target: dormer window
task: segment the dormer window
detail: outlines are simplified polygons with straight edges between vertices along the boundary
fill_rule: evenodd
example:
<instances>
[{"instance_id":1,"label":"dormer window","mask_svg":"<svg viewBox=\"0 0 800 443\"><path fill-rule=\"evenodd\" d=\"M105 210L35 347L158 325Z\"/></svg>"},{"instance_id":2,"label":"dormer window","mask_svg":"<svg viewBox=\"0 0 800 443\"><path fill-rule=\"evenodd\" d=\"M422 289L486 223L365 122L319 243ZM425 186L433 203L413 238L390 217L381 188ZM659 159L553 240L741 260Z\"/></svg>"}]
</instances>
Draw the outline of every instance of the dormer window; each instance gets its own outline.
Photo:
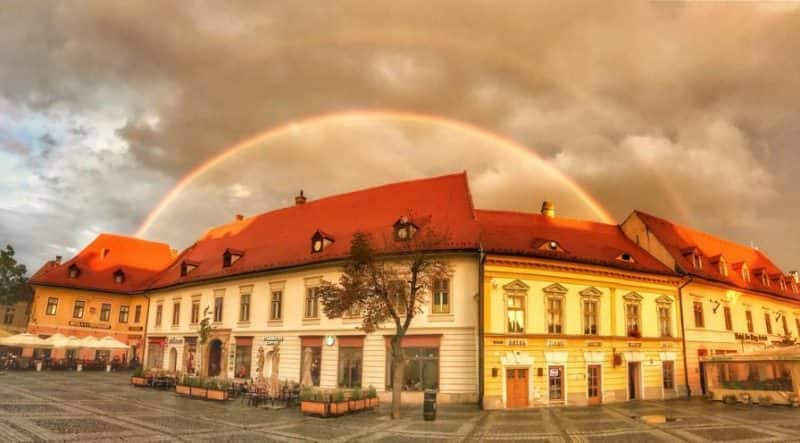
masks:
<instances>
[{"instance_id":1,"label":"dormer window","mask_svg":"<svg viewBox=\"0 0 800 443\"><path fill-rule=\"evenodd\" d=\"M698 248L694 246L683 249L682 251L681 251L683 255L689 257L692 263L693 268L696 270L701 270L703 267L703 263L702 256Z\"/></svg>"},{"instance_id":2,"label":"dormer window","mask_svg":"<svg viewBox=\"0 0 800 443\"><path fill-rule=\"evenodd\" d=\"M786 283L783 277L779 275L778 279L780 287L780 288L782 291L786 291L787 287L786 288Z\"/></svg>"},{"instance_id":3,"label":"dormer window","mask_svg":"<svg viewBox=\"0 0 800 443\"><path fill-rule=\"evenodd\" d=\"M230 267L244 255L244 251L241 251L228 248L223 254L223 267L225 268Z\"/></svg>"},{"instance_id":4,"label":"dormer window","mask_svg":"<svg viewBox=\"0 0 800 443\"><path fill-rule=\"evenodd\" d=\"M696 253L692 255L692 257L693 265L695 270L701 270L703 267L703 263L702 256L698 253Z\"/></svg>"},{"instance_id":5,"label":"dormer window","mask_svg":"<svg viewBox=\"0 0 800 443\"><path fill-rule=\"evenodd\" d=\"M560 244L560 243L554 240L549 240L542 242L538 249L543 251L560 252L566 252Z\"/></svg>"},{"instance_id":6,"label":"dormer window","mask_svg":"<svg viewBox=\"0 0 800 443\"><path fill-rule=\"evenodd\" d=\"M750 275L749 268L747 264L743 264L741 268L742 279L749 284L751 280Z\"/></svg>"},{"instance_id":7,"label":"dormer window","mask_svg":"<svg viewBox=\"0 0 800 443\"><path fill-rule=\"evenodd\" d=\"M728 277L728 267L727 262L724 257L720 257L718 262L718 266L719 272L723 277Z\"/></svg>"},{"instance_id":8,"label":"dormer window","mask_svg":"<svg viewBox=\"0 0 800 443\"><path fill-rule=\"evenodd\" d=\"M110 249L106 248L102 248L101 251L101 258L104 259L107 257L110 252Z\"/></svg>"},{"instance_id":9,"label":"dormer window","mask_svg":"<svg viewBox=\"0 0 800 443\"><path fill-rule=\"evenodd\" d=\"M624 262L631 263L635 263L635 260L631 254L627 252L622 252L616 259Z\"/></svg>"},{"instance_id":10,"label":"dormer window","mask_svg":"<svg viewBox=\"0 0 800 443\"><path fill-rule=\"evenodd\" d=\"M409 217L403 216L395 222L393 226L394 232L394 236L396 241L407 241L413 239L414 235L418 231L418 227L407 218Z\"/></svg>"},{"instance_id":11,"label":"dormer window","mask_svg":"<svg viewBox=\"0 0 800 443\"><path fill-rule=\"evenodd\" d=\"M68 268L68 274L69 278L73 279L78 278L81 272L80 268L77 265L73 264Z\"/></svg>"},{"instance_id":12,"label":"dormer window","mask_svg":"<svg viewBox=\"0 0 800 443\"><path fill-rule=\"evenodd\" d=\"M198 264L193 262L187 261L182 261L181 264L180 272L181 276L185 276L189 274L191 272L198 267Z\"/></svg>"},{"instance_id":13,"label":"dormer window","mask_svg":"<svg viewBox=\"0 0 800 443\"><path fill-rule=\"evenodd\" d=\"M117 269L113 274L114 281L118 284L122 284L125 280L125 274L123 270L121 269Z\"/></svg>"},{"instance_id":14,"label":"dormer window","mask_svg":"<svg viewBox=\"0 0 800 443\"><path fill-rule=\"evenodd\" d=\"M793 280L790 280L791 287L792 293L797 294L798 292L798 287L797 283ZM800 327L798 330L800 331Z\"/></svg>"},{"instance_id":15,"label":"dormer window","mask_svg":"<svg viewBox=\"0 0 800 443\"><path fill-rule=\"evenodd\" d=\"M334 240L331 236L328 235L323 232L318 230L313 234L311 241L311 253L319 253L324 251L328 247L333 244Z\"/></svg>"},{"instance_id":16,"label":"dormer window","mask_svg":"<svg viewBox=\"0 0 800 443\"><path fill-rule=\"evenodd\" d=\"M760 277L762 285L766 287L770 287L770 281L769 277L765 271L763 270L762 270L757 273L761 276Z\"/></svg>"}]
</instances>

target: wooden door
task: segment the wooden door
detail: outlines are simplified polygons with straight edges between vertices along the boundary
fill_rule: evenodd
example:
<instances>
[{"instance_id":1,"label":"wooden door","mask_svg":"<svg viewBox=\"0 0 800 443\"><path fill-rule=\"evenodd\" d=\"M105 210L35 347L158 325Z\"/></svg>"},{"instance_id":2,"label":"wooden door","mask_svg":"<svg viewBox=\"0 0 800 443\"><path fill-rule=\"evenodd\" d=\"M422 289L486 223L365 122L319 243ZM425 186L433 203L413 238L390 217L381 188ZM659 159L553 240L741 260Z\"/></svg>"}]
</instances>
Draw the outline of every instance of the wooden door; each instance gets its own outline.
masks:
<instances>
[{"instance_id":1,"label":"wooden door","mask_svg":"<svg viewBox=\"0 0 800 443\"><path fill-rule=\"evenodd\" d=\"M528 392L528 369L506 369L507 408L515 408L526 407L529 405Z\"/></svg>"},{"instance_id":2,"label":"wooden door","mask_svg":"<svg viewBox=\"0 0 800 443\"><path fill-rule=\"evenodd\" d=\"M628 378L629 400L635 400L641 398L640 371L640 363L636 362L629 362L628 365Z\"/></svg>"},{"instance_id":3,"label":"wooden door","mask_svg":"<svg viewBox=\"0 0 800 443\"><path fill-rule=\"evenodd\" d=\"M563 377L563 366L551 366L548 371L549 387L549 397L550 401L558 402L564 400Z\"/></svg>"},{"instance_id":4,"label":"wooden door","mask_svg":"<svg viewBox=\"0 0 800 443\"><path fill-rule=\"evenodd\" d=\"M587 391L588 403L591 405L599 404L602 402L601 397L601 365L589 365L587 369Z\"/></svg>"}]
</instances>

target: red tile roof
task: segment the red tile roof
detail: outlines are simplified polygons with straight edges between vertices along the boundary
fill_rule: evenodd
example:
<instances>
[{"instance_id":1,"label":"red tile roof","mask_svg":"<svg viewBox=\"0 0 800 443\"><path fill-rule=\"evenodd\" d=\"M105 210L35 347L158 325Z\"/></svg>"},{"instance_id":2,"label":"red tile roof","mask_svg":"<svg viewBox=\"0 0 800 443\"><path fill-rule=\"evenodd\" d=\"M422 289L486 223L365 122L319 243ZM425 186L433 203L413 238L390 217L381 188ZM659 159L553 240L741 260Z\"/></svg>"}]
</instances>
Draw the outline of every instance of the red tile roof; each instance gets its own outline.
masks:
<instances>
[{"instance_id":1,"label":"red tile roof","mask_svg":"<svg viewBox=\"0 0 800 443\"><path fill-rule=\"evenodd\" d=\"M30 283L34 285L56 286L83 289L101 290L109 292L122 293L136 292L145 289L147 285L155 276L172 262L174 255L167 244L110 234L100 234L95 240L70 260L59 265L50 260L30 278ZM113 277L116 270L122 270L124 274L124 281L118 284ZM76 265L80 272L76 278L70 278L69 269Z\"/></svg>"},{"instance_id":2,"label":"red tile roof","mask_svg":"<svg viewBox=\"0 0 800 443\"><path fill-rule=\"evenodd\" d=\"M791 278L787 276L762 252L756 249L719 238L707 233L688 228L640 211L633 212L638 216L651 232L655 235L676 261L681 271L691 275L745 289L762 292L781 297L798 300L800 297L792 292ZM692 252L699 253L702 258L702 269L695 269L692 260ZM770 277L770 287L765 287L757 273L764 270ZM728 265L728 277L721 274L718 264L722 256ZM741 267L746 263L751 275L750 282L745 281L742 276ZM779 282L771 279L779 276L785 280L787 290L781 290Z\"/></svg>"},{"instance_id":3,"label":"red tile roof","mask_svg":"<svg viewBox=\"0 0 800 443\"><path fill-rule=\"evenodd\" d=\"M195 281L272 269L323 262L343 258L348 255L352 236L357 230L371 233L377 250L388 251L395 247L393 226L402 216L408 216L413 223L428 223L420 229L433 229L447 236L447 242L436 248L444 250L478 250L479 230L474 218L472 202L465 172L449 175L391 184L324 198L242 219L210 229L180 255L174 263L154 280L151 287L158 288ZM317 231L334 240L322 253L312 253L311 238ZM231 267L223 268L223 253L229 249L244 253ZM198 265L185 276L181 276L180 268L183 261Z\"/></svg>"},{"instance_id":4,"label":"red tile roof","mask_svg":"<svg viewBox=\"0 0 800 443\"><path fill-rule=\"evenodd\" d=\"M606 266L627 270L668 275L675 274L672 271L626 237L618 226L614 225L556 217L550 218L540 214L530 213L499 211L475 210L476 216L482 231L482 244L486 252L513 255L521 255ZM618 259L626 252L634 261L628 262ZM548 244L554 240L558 246L557 250L551 250Z\"/></svg>"}]
</instances>

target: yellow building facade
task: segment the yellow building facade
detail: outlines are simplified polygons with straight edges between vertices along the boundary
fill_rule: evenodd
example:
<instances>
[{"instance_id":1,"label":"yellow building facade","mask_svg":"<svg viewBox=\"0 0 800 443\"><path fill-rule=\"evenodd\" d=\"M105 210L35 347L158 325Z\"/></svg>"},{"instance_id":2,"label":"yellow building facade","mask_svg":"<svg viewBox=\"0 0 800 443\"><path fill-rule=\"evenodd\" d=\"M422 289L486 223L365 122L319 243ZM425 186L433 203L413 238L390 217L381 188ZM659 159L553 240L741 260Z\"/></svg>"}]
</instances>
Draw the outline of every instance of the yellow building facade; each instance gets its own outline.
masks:
<instances>
[{"instance_id":1,"label":"yellow building facade","mask_svg":"<svg viewBox=\"0 0 800 443\"><path fill-rule=\"evenodd\" d=\"M686 394L678 292L679 279L667 276L642 274L604 267L516 256L488 255L485 260L483 278L483 348L484 408L491 409L559 405L580 405L619 402L634 399L668 399Z\"/></svg>"}]
</instances>

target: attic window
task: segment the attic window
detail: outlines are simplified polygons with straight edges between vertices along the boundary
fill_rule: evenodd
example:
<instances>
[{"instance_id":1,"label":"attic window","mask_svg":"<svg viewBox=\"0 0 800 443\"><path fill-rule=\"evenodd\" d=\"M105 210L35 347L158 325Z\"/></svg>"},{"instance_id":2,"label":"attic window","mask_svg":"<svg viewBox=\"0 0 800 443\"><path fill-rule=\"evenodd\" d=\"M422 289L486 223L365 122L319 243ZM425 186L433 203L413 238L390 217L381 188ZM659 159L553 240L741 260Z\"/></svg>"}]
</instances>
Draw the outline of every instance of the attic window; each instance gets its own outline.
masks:
<instances>
[{"instance_id":1,"label":"attic window","mask_svg":"<svg viewBox=\"0 0 800 443\"><path fill-rule=\"evenodd\" d=\"M727 262L724 257L720 257L718 263L718 269L720 274L724 277L728 277L728 267Z\"/></svg>"},{"instance_id":2,"label":"attic window","mask_svg":"<svg viewBox=\"0 0 800 443\"><path fill-rule=\"evenodd\" d=\"M226 249L223 255L223 267L226 268L231 266L243 256L245 252L231 249Z\"/></svg>"},{"instance_id":3,"label":"attic window","mask_svg":"<svg viewBox=\"0 0 800 443\"><path fill-rule=\"evenodd\" d=\"M180 274L181 276L185 276L198 267L199 266L195 263L190 262L186 261L181 262Z\"/></svg>"},{"instance_id":4,"label":"attic window","mask_svg":"<svg viewBox=\"0 0 800 443\"><path fill-rule=\"evenodd\" d=\"M125 274L123 270L119 269L114 272L113 277L115 282L119 284L122 284L125 280Z\"/></svg>"},{"instance_id":5,"label":"attic window","mask_svg":"<svg viewBox=\"0 0 800 443\"><path fill-rule=\"evenodd\" d=\"M322 252L334 242L334 239L328 235L318 230L313 234L311 241L311 253L318 253Z\"/></svg>"},{"instance_id":6,"label":"attic window","mask_svg":"<svg viewBox=\"0 0 800 443\"><path fill-rule=\"evenodd\" d=\"M108 248L102 248L101 251L101 258L103 258L103 259L107 257L110 251Z\"/></svg>"},{"instance_id":7,"label":"attic window","mask_svg":"<svg viewBox=\"0 0 800 443\"><path fill-rule=\"evenodd\" d=\"M749 268L746 263L744 264L741 269L742 278L745 282L750 283L751 280L750 275Z\"/></svg>"},{"instance_id":8,"label":"attic window","mask_svg":"<svg viewBox=\"0 0 800 443\"><path fill-rule=\"evenodd\" d=\"M796 294L798 293L798 287L797 283L793 280L789 280L791 281L791 288L793 293Z\"/></svg>"},{"instance_id":9,"label":"attic window","mask_svg":"<svg viewBox=\"0 0 800 443\"><path fill-rule=\"evenodd\" d=\"M635 260L631 254L627 252L624 252L618 256L617 259L618 260L630 263L635 263Z\"/></svg>"},{"instance_id":10,"label":"attic window","mask_svg":"<svg viewBox=\"0 0 800 443\"><path fill-rule=\"evenodd\" d=\"M407 216L403 216L397 220L393 226L394 230L394 236L396 241L407 241L413 239L414 235L418 231L418 227L410 221Z\"/></svg>"},{"instance_id":11,"label":"attic window","mask_svg":"<svg viewBox=\"0 0 800 443\"><path fill-rule=\"evenodd\" d=\"M556 252L565 252L565 251L558 242L553 240L548 240L550 241L545 241L539 248L539 250L549 251Z\"/></svg>"},{"instance_id":12,"label":"attic window","mask_svg":"<svg viewBox=\"0 0 800 443\"><path fill-rule=\"evenodd\" d=\"M778 279L780 287L781 290L784 291L787 289L785 281L783 278L784 277L778 277Z\"/></svg>"},{"instance_id":13,"label":"attic window","mask_svg":"<svg viewBox=\"0 0 800 443\"><path fill-rule=\"evenodd\" d=\"M769 278L766 272L762 272L761 275L761 279L762 285L766 287L770 287L770 283Z\"/></svg>"},{"instance_id":14,"label":"attic window","mask_svg":"<svg viewBox=\"0 0 800 443\"><path fill-rule=\"evenodd\" d=\"M701 270L703 267L703 262L702 257L698 252L697 254L696 252L692 254L692 260L693 266L695 270Z\"/></svg>"},{"instance_id":15,"label":"attic window","mask_svg":"<svg viewBox=\"0 0 800 443\"><path fill-rule=\"evenodd\" d=\"M77 265L73 264L68 268L68 274L69 278L73 279L78 278L81 272L80 268Z\"/></svg>"}]
</instances>

